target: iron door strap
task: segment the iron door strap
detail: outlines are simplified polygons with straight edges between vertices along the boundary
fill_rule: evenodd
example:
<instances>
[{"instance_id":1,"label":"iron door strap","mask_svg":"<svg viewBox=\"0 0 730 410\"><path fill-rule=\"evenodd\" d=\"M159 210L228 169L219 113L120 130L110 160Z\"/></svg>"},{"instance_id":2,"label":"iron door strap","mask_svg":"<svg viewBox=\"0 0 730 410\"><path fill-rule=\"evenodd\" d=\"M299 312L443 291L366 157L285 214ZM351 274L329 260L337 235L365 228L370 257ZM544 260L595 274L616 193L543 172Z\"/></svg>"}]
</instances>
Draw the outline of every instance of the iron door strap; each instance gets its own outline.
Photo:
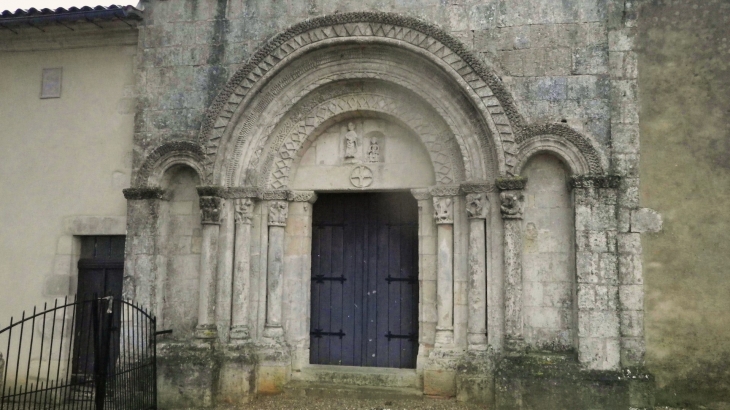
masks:
<instances>
[{"instance_id":1,"label":"iron door strap","mask_svg":"<svg viewBox=\"0 0 730 410\"><path fill-rule=\"evenodd\" d=\"M414 284L418 281L416 277L411 277L399 278L388 275L385 280L390 284L392 282L406 282L410 284Z\"/></svg>"},{"instance_id":2,"label":"iron door strap","mask_svg":"<svg viewBox=\"0 0 730 410\"><path fill-rule=\"evenodd\" d=\"M314 275L312 276L312 280L313 282L322 284L325 281L336 281L342 283L344 283L347 279L342 275L335 277L327 277L323 275Z\"/></svg>"},{"instance_id":3,"label":"iron door strap","mask_svg":"<svg viewBox=\"0 0 730 410\"><path fill-rule=\"evenodd\" d=\"M342 329L339 330L339 332L325 332L321 329L314 329L316 330L310 332L310 335L318 339L323 337L324 336L336 336L342 339L346 334L342 332Z\"/></svg>"},{"instance_id":4,"label":"iron door strap","mask_svg":"<svg viewBox=\"0 0 730 410\"><path fill-rule=\"evenodd\" d=\"M388 331L385 335L389 342L393 339L406 339L409 341L413 342L417 339L415 333L403 334L394 334L390 331Z\"/></svg>"}]
</instances>

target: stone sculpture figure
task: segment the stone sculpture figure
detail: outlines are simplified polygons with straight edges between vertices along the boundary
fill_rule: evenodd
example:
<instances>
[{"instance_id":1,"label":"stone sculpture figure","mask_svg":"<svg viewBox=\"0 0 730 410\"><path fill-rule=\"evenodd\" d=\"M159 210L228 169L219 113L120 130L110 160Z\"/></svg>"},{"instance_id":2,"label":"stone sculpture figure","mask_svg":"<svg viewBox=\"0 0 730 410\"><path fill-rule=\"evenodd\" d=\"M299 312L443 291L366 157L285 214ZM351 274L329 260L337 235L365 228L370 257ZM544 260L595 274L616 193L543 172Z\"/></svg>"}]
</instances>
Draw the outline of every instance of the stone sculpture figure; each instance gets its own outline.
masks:
<instances>
[{"instance_id":1,"label":"stone sculpture figure","mask_svg":"<svg viewBox=\"0 0 730 410\"><path fill-rule=\"evenodd\" d=\"M522 203L524 199L524 195L521 193L506 192L502 192L500 195L501 207L500 207L503 218L508 219L518 219L522 218Z\"/></svg>"},{"instance_id":2,"label":"stone sculpture figure","mask_svg":"<svg viewBox=\"0 0 730 410\"><path fill-rule=\"evenodd\" d=\"M483 201L485 199L482 194L468 194L466 197L467 206L466 209L468 218L484 218L483 214L485 210Z\"/></svg>"},{"instance_id":3,"label":"stone sculpture figure","mask_svg":"<svg viewBox=\"0 0 730 410\"><path fill-rule=\"evenodd\" d=\"M201 222L204 224L218 224L222 222L221 213L222 199L215 197L200 197L199 202L200 206L201 218Z\"/></svg>"},{"instance_id":4,"label":"stone sculpture figure","mask_svg":"<svg viewBox=\"0 0 730 410\"><path fill-rule=\"evenodd\" d=\"M453 223L452 210L452 199L448 197L434 197L434 217L437 224L444 223Z\"/></svg>"},{"instance_id":5,"label":"stone sculpture figure","mask_svg":"<svg viewBox=\"0 0 730 410\"><path fill-rule=\"evenodd\" d=\"M288 203L284 201L275 201L270 204L269 210L269 225L276 226L285 226L288 213Z\"/></svg>"},{"instance_id":6,"label":"stone sculpture figure","mask_svg":"<svg viewBox=\"0 0 730 410\"><path fill-rule=\"evenodd\" d=\"M237 222L250 224L252 219L253 207L253 201L249 198L242 198L236 202L235 212L236 220Z\"/></svg>"},{"instance_id":7,"label":"stone sculpture figure","mask_svg":"<svg viewBox=\"0 0 730 410\"><path fill-rule=\"evenodd\" d=\"M354 129L355 127L353 123L349 121L348 126L348 131L345 135L345 144L346 142L345 151L345 159L354 159L357 153L358 141L358 135Z\"/></svg>"},{"instance_id":8,"label":"stone sculpture figure","mask_svg":"<svg viewBox=\"0 0 730 410\"><path fill-rule=\"evenodd\" d=\"M372 138L370 141L370 146L368 152L368 161L371 162L379 162L379 154L380 156L379 144L376 138Z\"/></svg>"}]
</instances>

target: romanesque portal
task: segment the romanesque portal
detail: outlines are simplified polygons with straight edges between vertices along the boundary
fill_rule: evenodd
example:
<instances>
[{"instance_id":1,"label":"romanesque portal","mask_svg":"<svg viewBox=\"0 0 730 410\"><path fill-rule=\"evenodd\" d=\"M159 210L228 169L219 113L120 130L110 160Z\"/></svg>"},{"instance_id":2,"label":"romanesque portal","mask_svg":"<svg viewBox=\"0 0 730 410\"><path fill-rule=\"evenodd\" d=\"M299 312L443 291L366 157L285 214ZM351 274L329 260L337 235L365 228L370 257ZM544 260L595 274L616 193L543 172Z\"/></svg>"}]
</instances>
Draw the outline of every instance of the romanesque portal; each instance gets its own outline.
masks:
<instances>
[{"instance_id":1,"label":"romanesque portal","mask_svg":"<svg viewBox=\"0 0 730 410\"><path fill-rule=\"evenodd\" d=\"M278 392L291 380L305 380L322 365L405 368L414 374L412 387L431 395L494 401L496 384L519 379L496 364L532 352L575 357L584 371L618 371L622 345L619 314L631 314L615 302L618 289L632 283L618 283L615 246L617 178L606 174L606 156L595 142L562 124L526 125L499 79L452 37L419 21L374 12L327 16L297 25L273 39L234 75L211 107L198 142L167 143L149 154L137 177L136 188L128 190L129 224L125 293L153 306L164 328L174 328L174 338L160 350L169 370L161 376L164 384L180 385L175 373L181 366L197 373L196 389L236 400L254 392Z\"/></svg>"}]
</instances>

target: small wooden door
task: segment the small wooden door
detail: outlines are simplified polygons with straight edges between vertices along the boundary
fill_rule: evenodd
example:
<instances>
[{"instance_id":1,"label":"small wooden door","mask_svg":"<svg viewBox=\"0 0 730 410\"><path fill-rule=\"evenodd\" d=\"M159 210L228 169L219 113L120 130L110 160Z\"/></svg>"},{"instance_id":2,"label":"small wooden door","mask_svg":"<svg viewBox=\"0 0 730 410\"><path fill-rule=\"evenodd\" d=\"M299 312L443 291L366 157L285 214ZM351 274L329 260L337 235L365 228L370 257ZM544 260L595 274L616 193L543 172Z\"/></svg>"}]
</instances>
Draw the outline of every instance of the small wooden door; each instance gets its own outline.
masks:
<instances>
[{"instance_id":1,"label":"small wooden door","mask_svg":"<svg viewBox=\"0 0 730 410\"><path fill-rule=\"evenodd\" d=\"M81 253L78 265L78 277L77 300L84 301L109 296L117 300L122 299L125 236L87 236L81 238ZM74 374L81 376L93 373L94 363L94 356L92 334L93 313L89 308L90 304L83 304L77 309L74 340L75 346ZM115 311L115 320L118 320L118 316Z\"/></svg>"},{"instance_id":2,"label":"small wooden door","mask_svg":"<svg viewBox=\"0 0 730 410\"><path fill-rule=\"evenodd\" d=\"M345 194L321 194L313 210L312 276L311 285L310 364L403 368L415 368L418 345L418 245L417 203L409 193L391 193Z\"/></svg>"}]
</instances>

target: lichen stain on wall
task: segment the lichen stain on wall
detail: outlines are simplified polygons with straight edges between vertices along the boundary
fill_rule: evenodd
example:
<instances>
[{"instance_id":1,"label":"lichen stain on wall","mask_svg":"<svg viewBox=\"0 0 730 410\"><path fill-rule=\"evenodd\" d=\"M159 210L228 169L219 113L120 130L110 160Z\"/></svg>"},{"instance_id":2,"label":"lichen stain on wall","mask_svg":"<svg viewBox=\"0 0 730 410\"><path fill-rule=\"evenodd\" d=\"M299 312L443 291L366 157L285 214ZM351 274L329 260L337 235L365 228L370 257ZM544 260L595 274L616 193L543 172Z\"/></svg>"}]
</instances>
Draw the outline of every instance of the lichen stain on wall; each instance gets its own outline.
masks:
<instances>
[{"instance_id":1,"label":"lichen stain on wall","mask_svg":"<svg viewBox=\"0 0 730 410\"><path fill-rule=\"evenodd\" d=\"M643 236L646 307L647 366L657 377L657 404L676 405L730 401L730 229L730 29L730 1L684 0L680 1L648 1L643 6L638 27L641 118L641 204L657 210L664 215L664 229L661 233Z\"/></svg>"}]
</instances>

